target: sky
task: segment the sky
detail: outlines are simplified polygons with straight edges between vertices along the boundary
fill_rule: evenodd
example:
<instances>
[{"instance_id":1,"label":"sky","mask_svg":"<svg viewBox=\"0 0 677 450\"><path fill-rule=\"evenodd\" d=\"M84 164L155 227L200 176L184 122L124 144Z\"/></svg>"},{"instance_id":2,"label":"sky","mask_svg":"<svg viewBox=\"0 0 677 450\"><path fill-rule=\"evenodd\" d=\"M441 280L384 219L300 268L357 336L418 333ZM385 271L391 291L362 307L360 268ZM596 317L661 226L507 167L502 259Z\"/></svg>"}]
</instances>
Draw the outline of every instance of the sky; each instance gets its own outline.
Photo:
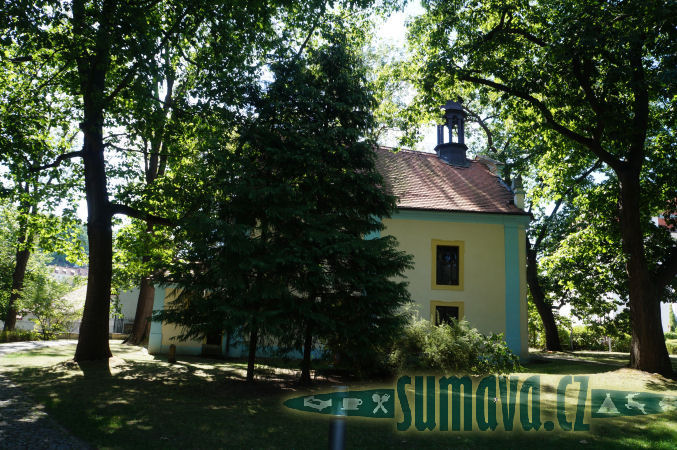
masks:
<instances>
[{"instance_id":1,"label":"sky","mask_svg":"<svg viewBox=\"0 0 677 450\"><path fill-rule=\"evenodd\" d=\"M377 26L377 39L385 42L398 43L404 46L406 39L406 21L412 17L422 14L424 10L419 1L413 1L408 4L403 11L395 13L388 17L382 26Z\"/></svg>"},{"instance_id":2,"label":"sky","mask_svg":"<svg viewBox=\"0 0 677 450\"><path fill-rule=\"evenodd\" d=\"M375 46L381 44L386 44L393 47L406 48L407 44L406 37L406 30L408 21L424 12L423 8L418 0L408 3L404 10L392 14L380 24L377 23L376 29L377 31L373 42ZM436 138L436 129L434 125L430 124L431 125L422 130L423 140L414 149L431 153L437 143ZM380 144L391 146L397 145L395 140L384 142Z\"/></svg>"}]
</instances>

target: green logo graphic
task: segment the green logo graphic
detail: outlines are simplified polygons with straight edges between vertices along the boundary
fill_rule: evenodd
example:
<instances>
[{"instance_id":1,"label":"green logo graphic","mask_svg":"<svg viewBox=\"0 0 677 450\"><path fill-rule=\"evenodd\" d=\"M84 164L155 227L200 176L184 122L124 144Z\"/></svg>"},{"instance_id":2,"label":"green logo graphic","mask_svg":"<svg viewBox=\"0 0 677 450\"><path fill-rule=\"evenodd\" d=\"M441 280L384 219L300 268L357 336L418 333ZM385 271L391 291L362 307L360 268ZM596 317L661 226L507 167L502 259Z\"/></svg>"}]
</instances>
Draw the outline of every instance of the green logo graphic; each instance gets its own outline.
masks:
<instances>
[{"instance_id":1,"label":"green logo graphic","mask_svg":"<svg viewBox=\"0 0 677 450\"><path fill-rule=\"evenodd\" d=\"M676 398L654 393L593 389L592 393L591 408L591 418L604 418L622 416L631 416L657 414L668 412L677 409L677 400Z\"/></svg>"},{"instance_id":2,"label":"green logo graphic","mask_svg":"<svg viewBox=\"0 0 677 450\"><path fill-rule=\"evenodd\" d=\"M396 419L396 430L441 431L493 431L499 429L511 431L519 427L524 431L535 430L590 431L589 418L594 419L659 414L677 410L677 397L656 393L612 390L608 389L589 389L589 378L585 376L562 376L557 385L555 411L543 411L541 407L541 377L537 375L521 380L515 376L506 377L488 376L474 382L469 376L460 377L410 376L404 375L399 378L393 388L330 392L300 396L286 400L283 404L288 408L314 414L384 419Z\"/></svg>"},{"instance_id":3,"label":"green logo graphic","mask_svg":"<svg viewBox=\"0 0 677 450\"><path fill-rule=\"evenodd\" d=\"M286 401L283 404L289 408L302 411L341 416L355 416L377 418L394 418L394 389L378 389L376 390L348 391L313 395L293 398Z\"/></svg>"}]
</instances>

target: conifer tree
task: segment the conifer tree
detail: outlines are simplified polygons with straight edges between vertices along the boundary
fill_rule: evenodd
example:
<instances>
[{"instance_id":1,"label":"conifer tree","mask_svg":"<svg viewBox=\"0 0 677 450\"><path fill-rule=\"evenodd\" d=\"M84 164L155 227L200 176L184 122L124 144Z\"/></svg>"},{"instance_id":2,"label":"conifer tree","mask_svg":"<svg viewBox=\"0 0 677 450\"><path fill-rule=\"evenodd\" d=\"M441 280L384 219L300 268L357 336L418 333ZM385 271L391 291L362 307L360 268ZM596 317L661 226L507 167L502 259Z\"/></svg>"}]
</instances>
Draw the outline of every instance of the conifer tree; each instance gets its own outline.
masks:
<instances>
[{"instance_id":1,"label":"conifer tree","mask_svg":"<svg viewBox=\"0 0 677 450\"><path fill-rule=\"evenodd\" d=\"M213 216L194 216L194 222L206 221L201 225L186 225L186 230L202 230L186 242L204 239L193 244L191 260L200 261L183 284L193 293L197 276L206 294L189 302L179 302L162 317L176 323L194 314L188 310L203 310L202 320L182 323L197 334L208 328L238 328L249 340L249 379L253 378L253 365L258 339L264 335L273 336L275 344L303 349L302 378L309 382L311 349L314 340L343 357L343 361L363 365L372 361L379 345L392 338L404 321L400 309L410 298L401 277L411 259L397 249L394 237L364 238L382 230L380 218L389 216L396 206L395 199L383 190L382 178L375 169L374 143L363 138L373 125L373 98L366 84L365 71L355 46L355 36L334 22L334 28L321 30L321 38L309 43L305 51L285 57L270 67L275 79L256 105L256 114L244 128L236 151L222 153L215 179L219 186L209 204L196 208Z\"/></svg>"}]
</instances>

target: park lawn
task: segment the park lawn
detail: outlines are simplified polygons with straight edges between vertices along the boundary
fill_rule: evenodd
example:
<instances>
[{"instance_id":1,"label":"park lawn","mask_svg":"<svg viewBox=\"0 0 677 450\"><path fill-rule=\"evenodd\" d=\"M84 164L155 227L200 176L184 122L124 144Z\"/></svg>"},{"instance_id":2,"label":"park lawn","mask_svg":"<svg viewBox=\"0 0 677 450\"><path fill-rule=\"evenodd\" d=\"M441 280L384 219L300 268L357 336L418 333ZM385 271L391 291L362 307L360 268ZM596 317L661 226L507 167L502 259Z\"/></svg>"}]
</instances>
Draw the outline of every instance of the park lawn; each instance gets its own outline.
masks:
<instances>
[{"instance_id":1,"label":"park lawn","mask_svg":"<svg viewBox=\"0 0 677 450\"><path fill-rule=\"evenodd\" d=\"M0 371L18 384L39 403L44 404L48 413L73 434L99 448L326 448L329 423L328 416L291 412L282 405L283 400L312 392L331 391L334 383L321 379L310 389L302 388L294 382L298 374L294 370L261 365L257 382L250 386L243 382L245 363L183 356L177 364L169 365L165 359L148 355L143 349L114 343L110 346L115 356L107 367L85 365L81 367L71 361L74 346L47 348L0 358ZM593 425L591 432L453 432L424 432L395 430L395 420L348 418L346 439L348 448L573 448L674 448L677 441L677 411L657 415L591 420L587 412L586 422ZM563 374L589 374L590 388L602 387L621 390L652 391L677 397L677 383L659 376L626 369L627 355L599 352L538 354L538 359L526 365L525 372L516 375L522 380L534 374L541 375L541 420L554 419L556 385ZM567 417L575 416L576 392L568 390ZM350 382L350 389L368 388L370 385ZM379 383L384 388L390 383Z\"/></svg>"}]
</instances>

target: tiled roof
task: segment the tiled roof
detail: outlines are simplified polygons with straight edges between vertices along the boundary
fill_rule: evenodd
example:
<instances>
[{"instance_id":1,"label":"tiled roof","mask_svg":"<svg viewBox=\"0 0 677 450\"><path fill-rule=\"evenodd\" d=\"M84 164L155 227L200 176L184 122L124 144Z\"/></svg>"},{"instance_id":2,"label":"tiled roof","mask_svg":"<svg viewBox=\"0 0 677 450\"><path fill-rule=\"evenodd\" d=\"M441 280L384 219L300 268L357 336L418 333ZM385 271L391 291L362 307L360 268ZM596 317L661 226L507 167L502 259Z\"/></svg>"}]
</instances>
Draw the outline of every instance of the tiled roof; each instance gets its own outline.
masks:
<instances>
[{"instance_id":1,"label":"tiled roof","mask_svg":"<svg viewBox=\"0 0 677 450\"><path fill-rule=\"evenodd\" d=\"M485 164L478 161L469 160L469 167L459 167L450 165L439 159L436 154L405 150L395 152L387 148L377 148L377 168L384 178L386 187L392 193L398 197L398 207L402 209L418 209L469 212L515 214L527 214L512 203L513 194L501 180L490 172Z\"/></svg>"}]
</instances>

